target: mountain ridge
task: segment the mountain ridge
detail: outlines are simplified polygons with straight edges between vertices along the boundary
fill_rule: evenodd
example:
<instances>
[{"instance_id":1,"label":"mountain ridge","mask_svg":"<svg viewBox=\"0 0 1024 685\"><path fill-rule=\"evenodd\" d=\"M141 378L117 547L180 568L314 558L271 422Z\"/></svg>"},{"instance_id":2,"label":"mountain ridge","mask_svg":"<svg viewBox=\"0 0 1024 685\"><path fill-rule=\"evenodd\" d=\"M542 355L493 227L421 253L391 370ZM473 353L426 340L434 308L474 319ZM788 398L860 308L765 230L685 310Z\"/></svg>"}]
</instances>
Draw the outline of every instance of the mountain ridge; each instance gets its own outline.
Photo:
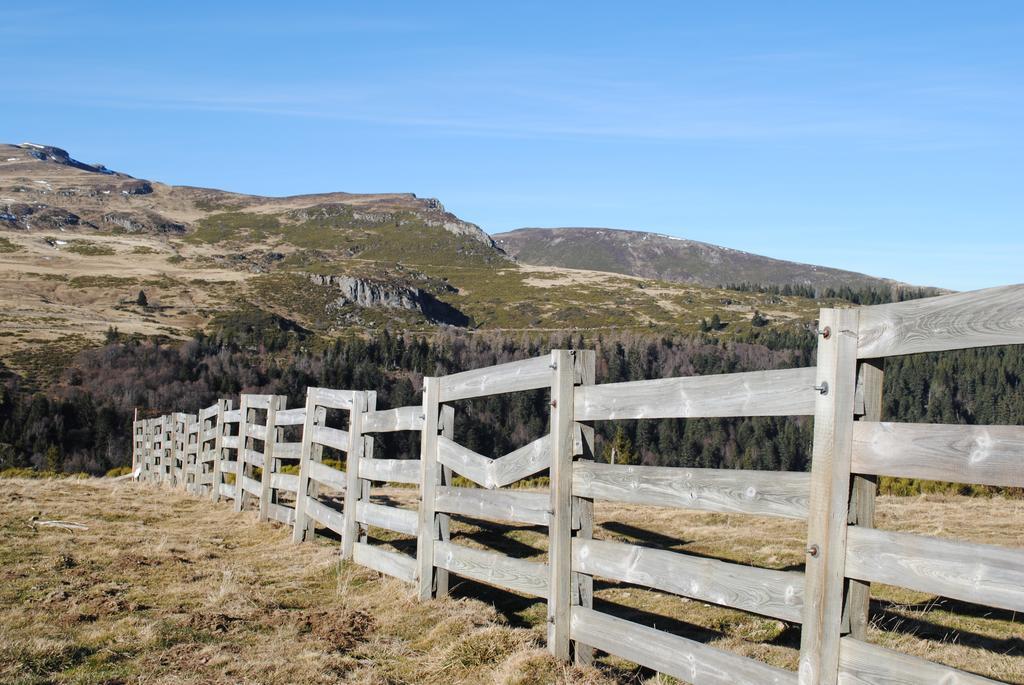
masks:
<instances>
[{"instance_id":1,"label":"mountain ridge","mask_svg":"<svg viewBox=\"0 0 1024 685\"><path fill-rule=\"evenodd\" d=\"M841 269L780 259L710 243L659 233L635 230L599 227L527 227L491 235L498 246L522 263L537 266L552 266L598 270L669 281L722 287L731 284L752 284L762 286L808 286L816 289L917 287L900 281Z\"/></svg>"}]
</instances>

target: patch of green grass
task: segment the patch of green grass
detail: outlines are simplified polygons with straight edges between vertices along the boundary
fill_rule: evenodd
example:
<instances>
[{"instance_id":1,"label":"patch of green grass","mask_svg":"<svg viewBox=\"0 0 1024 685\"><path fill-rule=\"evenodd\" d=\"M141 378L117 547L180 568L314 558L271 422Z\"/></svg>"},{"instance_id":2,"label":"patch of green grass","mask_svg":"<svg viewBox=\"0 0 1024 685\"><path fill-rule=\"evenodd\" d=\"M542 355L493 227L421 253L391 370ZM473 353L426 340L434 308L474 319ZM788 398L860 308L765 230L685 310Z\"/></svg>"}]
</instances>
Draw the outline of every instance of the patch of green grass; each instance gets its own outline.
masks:
<instances>
[{"instance_id":1,"label":"patch of green grass","mask_svg":"<svg viewBox=\"0 0 1024 685\"><path fill-rule=\"evenodd\" d=\"M86 256L110 256L116 254L116 250L107 245L93 243L89 241L81 240L73 240L65 249L70 252Z\"/></svg>"},{"instance_id":2,"label":"patch of green grass","mask_svg":"<svg viewBox=\"0 0 1024 685\"><path fill-rule=\"evenodd\" d=\"M9 253L18 251L21 249L14 243L5 237L0 236L0 253Z\"/></svg>"},{"instance_id":3,"label":"patch of green grass","mask_svg":"<svg viewBox=\"0 0 1024 685\"><path fill-rule=\"evenodd\" d=\"M156 254L157 250L145 245L138 245L132 248L131 254Z\"/></svg>"},{"instance_id":4,"label":"patch of green grass","mask_svg":"<svg viewBox=\"0 0 1024 685\"><path fill-rule=\"evenodd\" d=\"M184 262L185 258L178 254L174 254L176 255L169 256L166 261L171 264L178 264Z\"/></svg>"},{"instance_id":5,"label":"patch of green grass","mask_svg":"<svg viewBox=\"0 0 1024 685\"><path fill-rule=\"evenodd\" d=\"M225 212L211 215L197 222L195 230L183 239L189 242L200 244L204 243L213 244L235 240L260 241L280 231L280 222L277 216L271 215L242 212Z\"/></svg>"},{"instance_id":6,"label":"patch of green grass","mask_svg":"<svg viewBox=\"0 0 1024 685\"><path fill-rule=\"evenodd\" d=\"M134 278L109 275L89 275L87 276L80 276L72 278L68 284L72 287L81 289L94 288L115 288L131 286L138 284L138 279Z\"/></svg>"}]
</instances>

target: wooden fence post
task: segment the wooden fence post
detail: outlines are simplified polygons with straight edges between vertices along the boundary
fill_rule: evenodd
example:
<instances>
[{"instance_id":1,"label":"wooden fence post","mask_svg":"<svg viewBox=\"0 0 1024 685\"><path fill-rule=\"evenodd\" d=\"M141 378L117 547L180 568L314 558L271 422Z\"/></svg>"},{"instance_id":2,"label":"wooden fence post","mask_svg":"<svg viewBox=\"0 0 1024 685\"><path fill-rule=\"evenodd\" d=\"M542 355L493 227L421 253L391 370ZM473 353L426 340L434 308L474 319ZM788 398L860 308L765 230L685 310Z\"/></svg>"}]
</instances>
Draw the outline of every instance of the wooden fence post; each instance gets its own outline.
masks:
<instances>
[{"instance_id":1,"label":"wooden fence post","mask_svg":"<svg viewBox=\"0 0 1024 685\"><path fill-rule=\"evenodd\" d=\"M573 528L576 532L576 537L583 539L591 539L593 534L593 499L573 496L572 501ZM593 461L594 455L595 431L593 425L575 422L573 428L574 438L573 453L585 460ZM582 606L589 609L593 607L593 575L573 572L572 577L572 604ZM579 385L591 385L595 383L596 354L594 350L577 350L575 354L575 371ZM582 665L592 665L594 656L594 649L579 642L574 642L573 649L576 662Z\"/></svg>"},{"instance_id":2,"label":"wooden fence post","mask_svg":"<svg viewBox=\"0 0 1024 685\"><path fill-rule=\"evenodd\" d=\"M272 475L276 468L274 461L274 450L277 439L276 412L285 409L287 400L286 396L271 396L268 403L266 416L263 451L263 466L261 472L261 493L259 503L258 520L263 521L269 520L269 514L271 495L271 483Z\"/></svg>"},{"instance_id":3,"label":"wooden fence post","mask_svg":"<svg viewBox=\"0 0 1024 685\"><path fill-rule=\"evenodd\" d=\"M884 360L861 361L857 368L857 381L859 421L881 422L884 372ZM865 640L870 617L870 582L850 579L846 603L846 610L842 629L856 639ZM877 476L853 476L848 524L863 527L873 527L877 489Z\"/></svg>"},{"instance_id":4,"label":"wooden fence post","mask_svg":"<svg viewBox=\"0 0 1024 685\"><path fill-rule=\"evenodd\" d=\"M455 410L453 406L446 404L440 406L439 413L439 434L444 437L454 441L454 426ZM449 594L449 571L445 568L435 567L434 572L435 597L443 597ZM450 515L446 513L435 513L437 524L437 539L443 542L450 542ZM450 467L441 465L438 471L439 479L438 484L444 486L452 486L453 471Z\"/></svg>"},{"instance_id":5,"label":"wooden fence post","mask_svg":"<svg viewBox=\"0 0 1024 685\"><path fill-rule=\"evenodd\" d=\"M322 461L323 446L311 440L315 427L324 425L326 418L326 410L317 406L315 393L307 390L300 462L300 469L296 496L295 521L293 529L293 542L298 543L312 539L314 527L306 511L306 498L316 496L316 483L309 478L310 461Z\"/></svg>"},{"instance_id":6,"label":"wooden fence post","mask_svg":"<svg viewBox=\"0 0 1024 685\"><path fill-rule=\"evenodd\" d=\"M556 658L568 660L570 656L570 620L572 588L571 565L573 428L573 390L576 378L575 353L569 350L552 350L551 364L554 371L551 389L550 436L551 446L550 485L549 564L549 590L547 608L548 631L547 636L548 649Z\"/></svg>"},{"instance_id":7,"label":"wooden fence post","mask_svg":"<svg viewBox=\"0 0 1024 685\"><path fill-rule=\"evenodd\" d=\"M345 462L346 480L343 509L344 531L342 535L342 559L352 560L356 540L360 527L356 519L357 502L361 499L362 488L359 476L359 461L362 455L364 444L362 430L362 424L368 405L367 392L355 391L352 395L352 406L349 416L348 439L349 439Z\"/></svg>"},{"instance_id":8,"label":"wooden fence post","mask_svg":"<svg viewBox=\"0 0 1024 685\"><path fill-rule=\"evenodd\" d=\"M238 512L242 511L247 495L243 485L245 474L246 455L251 446L252 440L249 436L249 427L254 421L255 410L250 408L247 395L241 394L238 446L236 458L236 469L234 510Z\"/></svg>"},{"instance_id":9,"label":"wooden fence post","mask_svg":"<svg viewBox=\"0 0 1024 685\"><path fill-rule=\"evenodd\" d=\"M815 411L806 559L804 609L798 679L800 685L836 685L845 590L845 559L850 501L853 421L855 410L859 313L856 309L823 309L820 314L817 365L817 395Z\"/></svg>"},{"instance_id":10,"label":"wooden fence post","mask_svg":"<svg viewBox=\"0 0 1024 685\"><path fill-rule=\"evenodd\" d=\"M437 459L439 419L439 379L432 377L423 377L423 406L424 422L421 438L421 466L418 538L417 550L419 599L424 600L432 599L434 588L434 543L438 537L437 516L435 506L436 489L440 473Z\"/></svg>"},{"instance_id":11,"label":"wooden fence post","mask_svg":"<svg viewBox=\"0 0 1024 685\"><path fill-rule=\"evenodd\" d=\"M221 469L221 465L223 454L223 438L227 427L224 421L224 416L225 412L230 410L233 404L231 400L219 399L217 404L216 425L214 451L213 476L212 494L211 495L212 501L219 502L221 496L220 491L220 487L223 477Z\"/></svg>"}]
</instances>

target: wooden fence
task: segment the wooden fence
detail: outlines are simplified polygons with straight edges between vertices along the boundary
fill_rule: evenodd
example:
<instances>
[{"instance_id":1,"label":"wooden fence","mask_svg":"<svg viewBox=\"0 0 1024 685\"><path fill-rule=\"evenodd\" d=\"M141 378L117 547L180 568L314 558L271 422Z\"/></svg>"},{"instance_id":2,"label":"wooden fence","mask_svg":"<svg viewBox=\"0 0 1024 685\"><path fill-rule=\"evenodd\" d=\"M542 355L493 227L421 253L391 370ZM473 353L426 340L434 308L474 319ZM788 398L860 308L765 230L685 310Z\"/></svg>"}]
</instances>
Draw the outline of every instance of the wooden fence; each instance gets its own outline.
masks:
<instances>
[{"instance_id":1,"label":"wooden fence","mask_svg":"<svg viewBox=\"0 0 1024 685\"><path fill-rule=\"evenodd\" d=\"M287 409L284 397L242 394L238 411L225 399L194 415L178 414L134 422L133 467L138 479L186 489L292 527L295 542L308 541L319 527L341 538L341 557L411 583L423 601L447 594L451 574L546 600L549 650L559 658L590 662L595 648L694 684L911 685L990 683L994 681L867 642L869 584L882 583L1011 611L1024 611L1024 550L874 529L876 477L891 476L1024 488L1024 427L928 425L882 422L883 359L888 356L1024 343L1024 285L893 304L820 311L817 367L595 385L593 350L554 350L547 356L423 380L422 405L378 410L374 391L308 388L305 407ZM813 416L814 440L811 473L615 465L594 461L594 424L601 421L744 416ZM593 538L594 500L736 514L783 517L808 522L804 572L766 569ZM802 626L799 671L787 671L697 641L619 618L593 608L594 577L642 586ZM545 389L550 395L549 433L497 459L484 457L455 442L457 403L493 395ZM548 528L547 561L529 561L453 543L448 532L451 514ZM374 453L374 434L409 430L420 435L420 461ZM418 487L418 511L370 501L374 483L398 483ZM376 527L415 541L415 556L374 542L369 533ZM507 488L517 481L546 472L549 490ZM473 485L456 485L456 474Z\"/></svg>"}]
</instances>

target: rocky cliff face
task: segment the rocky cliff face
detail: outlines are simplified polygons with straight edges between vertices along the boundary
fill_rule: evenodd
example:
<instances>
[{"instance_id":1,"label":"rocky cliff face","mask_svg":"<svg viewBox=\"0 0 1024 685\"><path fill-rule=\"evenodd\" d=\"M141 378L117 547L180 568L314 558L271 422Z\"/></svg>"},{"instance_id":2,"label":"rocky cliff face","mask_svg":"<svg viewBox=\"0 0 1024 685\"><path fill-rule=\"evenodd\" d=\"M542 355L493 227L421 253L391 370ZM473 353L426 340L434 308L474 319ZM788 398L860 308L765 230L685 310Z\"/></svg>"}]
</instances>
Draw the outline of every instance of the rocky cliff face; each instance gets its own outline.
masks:
<instances>
[{"instance_id":1,"label":"rocky cliff face","mask_svg":"<svg viewBox=\"0 0 1024 685\"><path fill-rule=\"evenodd\" d=\"M470 321L468 317L456 308L438 299L428 292L418 288L389 284L348 276L309 274L310 281L318 285L328 286L338 291L339 296L334 305L341 307L351 304L368 308L390 308L410 310L420 312L431 322L461 327L467 326Z\"/></svg>"}]
</instances>

